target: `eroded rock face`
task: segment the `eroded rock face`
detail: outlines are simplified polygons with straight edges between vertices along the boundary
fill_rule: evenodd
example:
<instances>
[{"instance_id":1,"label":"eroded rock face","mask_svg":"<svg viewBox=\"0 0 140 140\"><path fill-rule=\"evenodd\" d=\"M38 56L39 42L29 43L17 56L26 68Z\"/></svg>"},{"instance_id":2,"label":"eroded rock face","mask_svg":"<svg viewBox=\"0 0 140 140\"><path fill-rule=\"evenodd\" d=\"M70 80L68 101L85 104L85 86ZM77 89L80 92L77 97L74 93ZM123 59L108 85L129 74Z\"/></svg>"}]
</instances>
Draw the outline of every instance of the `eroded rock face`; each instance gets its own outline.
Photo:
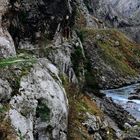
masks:
<instances>
[{"instance_id":1,"label":"eroded rock face","mask_svg":"<svg viewBox=\"0 0 140 140\"><path fill-rule=\"evenodd\" d=\"M65 91L62 86L60 80L58 76L58 71L56 67L50 63L49 63L47 59L40 59L36 65L35 63L35 65L29 74L21 79L21 82L19 91L21 95L14 96L11 100L10 103L12 107L9 112L12 125L14 126L16 131L24 138L27 140L49 140L53 139L57 140L63 138L63 140L67 140L66 139L68 112L67 99L65 95Z\"/></svg>"},{"instance_id":2,"label":"eroded rock face","mask_svg":"<svg viewBox=\"0 0 140 140\"><path fill-rule=\"evenodd\" d=\"M11 98L11 94L12 90L8 82L9 81L5 81L1 79L0 80L0 102L4 102L10 99Z\"/></svg>"},{"instance_id":3,"label":"eroded rock face","mask_svg":"<svg viewBox=\"0 0 140 140\"><path fill-rule=\"evenodd\" d=\"M73 5L73 1L65 0L55 0L51 1L47 0L33 0L29 1L23 0L19 1L17 0L13 1L11 0L10 2L10 6L8 12L5 14L4 19L5 19L4 22L7 21L9 25L9 30L13 38L16 43L17 46L19 42L19 41L23 39L24 40L25 38L31 40L29 41L35 42L38 38L42 38L44 34L50 39L52 39L54 35L59 24L61 24L62 27L66 26L65 25L66 16L69 16L69 24L71 27L73 17L72 16L73 10L71 6Z\"/></svg>"},{"instance_id":4,"label":"eroded rock face","mask_svg":"<svg viewBox=\"0 0 140 140\"><path fill-rule=\"evenodd\" d=\"M5 29L0 28L0 58L6 58L16 56L16 52L13 40L11 37L11 36L8 31L4 30Z\"/></svg>"},{"instance_id":5,"label":"eroded rock face","mask_svg":"<svg viewBox=\"0 0 140 140\"><path fill-rule=\"evenodd\" d=\"M96 27L97 28L98 27L97 24L92 15L91 15L89 10L87 6L86 8L86 3L85 5L84 0L79 0L81 1L77 1L77 6L83 15L86 21L86 26L89 27Z\"/></svg>"},{"instance_id":6,"label":"eroded rock face","mask_svg":"<svg viewBox=\"0 0 140 140\"><path fill-rule=\"evenodd\" d=\"M0 22L1 24L2 16L6 11L9 3L8 4L8 0L1 0L0 9Z\"/></svg>"},{"instance_id":7,"label":"eroded rock face","mask_svg":"<svg viewBox=\"0 0 140 140\"><path fill-rule=\"evenodd\" d=\"M71 59L72 55L71 57L72 52L73 54L74 44L78 43L78 46L76 47L83 47L81 46L80 45L79 39L78 41L77 38L75 38L70 42L64 41L66 40L61 41L62 37L61 36L57 36L56 39L57 37L56 41L55 41L53 46L51 46L52 48L53 49L49 48L48 47L48 52L47 56L52 63L53 63L59 68L61 75L67 75L69 79L69 81L74 83L77 84L78 82L77 78L73 69L73 65ZM60 37L60 39L58 38ZM58 40L59 39L59 42Z\"/></svg>"},{"instance_id":8,"label":"eroded rock face","mask_svg":"<svg viewBox=\"0 0 140 140\"><path fill-rule=\"evenodd\" d=\"M8 5L9 4L7 0L6 1L2 0L0 3L0 58L7 58L11 56L15 56L16 54L14 43L12 38L8 31L2 27L2 17L5 13L7 9Z\"/></svg>"},{"instance_id":9,"label":"eroded rock face","mask_svg":"<svg viewBox=\"0 0 140 140\"><path fill-rule=\"evenodd\" d=\"M11 67L14 73L23 72L22 77L17 77L12 81L17 80L14 84L20 83L16 87L15 91L11 81L11 88L6 80L0 79L0 108L5 101L9 108L1 115L5 114L10 123L7 124L14 129L16 139L35 140L67 140L68 107L67 98L60 77L67 75L70 83L78 84L81 86L84 82L85 74L83 61L78 61L74 60L78 65L82 66L77 70L81 75L77 78L74 69L74 63L72 63L72 53L80 53L81 57L75 57L78 59L83 59L84 55L82 44L76 34L74 38L72 33L71 37L67 38L60 33L67 23L70 28L74 21L74 16L72 7L73 5L73 0L29 0L31 1L23 0L9 0L9 8L2 20L2 27L0 31L0 58L7 58L10 56L15 56L16 54L13 41L15 42L17 50L24 49L28 54L28 51L38 58L37 62L31 69L31 71L27 69L24 71L17 67ZM109 126L109 121L101 120L99 116L87 114L87 120L84 121L88 132L93 133L92 137L97 140L107 139L107 137ZM104 105L103 111L115 121L121 127L125 124L129 115L111 101L106 100L100 106ZM110 68L98 57L98 53L94 49L98 46L93 46L87 43L87 47L89 47L89 55L91 56L95 54L98 58L91 58L93 62L93 66L102 64L105 71L109 76L105 77L101 75L101 80L105 85L110 77ZM85 16L88 27L97 27L97 23L93 20L97 20L90 15L91 11L86 10L93 7L86 8L86 4L84 4L82 0L78 3L81 10L84 8L83 15ZM0 4L0 11L2 8L2 13L0 16L4 14L7 9L3 9L7 1L2 1L2 7ZM54 39L54 42L49 42L44 48L44 39ZM110 18L114 21L114 12L116 15L116 11L110 8L111 13ZM119 46L119 42L115 41L115 46ZM7 26L11 34L11 37L6 28ZM111 70L111 76L116 74ZM97 39L101 40L101 37L97 35ZM65 20L68 15L68 24ZM41 48L45 52L41 53ZM120 136L120 132L118 136L116 133L118 139ZM57 32L61 34L57 36ZM114 77L112 77L112 81L114 81ZM113 130L117 133L116 129ZM39 59L40 56L43 59ZM4 79L7 76L3 76ZM83 128L77 128L80 130Z\"/></svg>"},{"instance_id":10,"label":"eroded rock face","mask_svg":"<svg viewBox=\"0 0 140 140\"><path fill-rule=\"evenodd\" d=\"M98 0L91 0L93 1L88 0L84 0L89 10L91 15L95 16L98 20L100 20L105 23L106 27L113 27L118 28L125 33L131 38L135 41L139 43L140 42L140 38L139 34L140 30L140 22L139 18L140 12L140 4L139 0Z\"/></svg>"}]
</instances>

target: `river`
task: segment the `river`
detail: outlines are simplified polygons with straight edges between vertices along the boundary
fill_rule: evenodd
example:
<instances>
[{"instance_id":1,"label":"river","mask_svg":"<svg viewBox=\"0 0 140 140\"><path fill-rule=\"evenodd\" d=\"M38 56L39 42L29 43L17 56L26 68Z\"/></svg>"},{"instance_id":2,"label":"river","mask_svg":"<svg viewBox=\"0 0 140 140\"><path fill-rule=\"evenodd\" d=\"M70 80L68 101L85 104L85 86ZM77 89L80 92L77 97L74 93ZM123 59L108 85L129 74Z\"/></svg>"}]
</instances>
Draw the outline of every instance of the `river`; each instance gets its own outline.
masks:
<instances>
[{"instance_id":1,"label":"river","mask_svg":"<svg viewBox=\"0 0 140 140\"><path fill-rule=\"evenodd\" d=\"M114 101L115 103L119 104L133 116L139 121L140 121L140 100L129 100L128 97L130 94L130 93L134 93L139 87L140 89L140 83L135 84L131 85L116 89L105 90L101 90L102 93L106 94L107 97L111 97Z\"/></svg>"}]
</instances>

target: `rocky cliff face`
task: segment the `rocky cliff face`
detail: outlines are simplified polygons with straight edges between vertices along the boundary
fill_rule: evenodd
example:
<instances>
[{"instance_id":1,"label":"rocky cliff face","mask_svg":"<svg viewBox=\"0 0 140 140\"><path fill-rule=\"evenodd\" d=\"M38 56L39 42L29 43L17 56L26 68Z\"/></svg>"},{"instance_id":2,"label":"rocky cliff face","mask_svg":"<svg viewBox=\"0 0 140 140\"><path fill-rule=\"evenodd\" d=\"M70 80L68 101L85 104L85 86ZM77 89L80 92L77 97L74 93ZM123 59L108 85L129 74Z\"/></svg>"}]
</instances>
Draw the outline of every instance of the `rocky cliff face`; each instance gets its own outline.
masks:
<instances>
[{"instance_id":1,"label":"rocky cliff face","mask_svg":"<svg viewBox=\"0 0 140 140\"><path fill-rule=\"evenodd\" d=\"M0 139L14 139L24 139L29 140L38 139L42 140L53 139L67 139L68 109L68 103L66 95L65 90L62 85L62 81L60 79L60 73L58 69L47 59L45 57L41 59L38 55L44 55L43 50L53 48L57 50L60 57L56 57L55 61L58 63L62 62L63 64L59 66L61 73L66 73L64 72L69 71L69 75L72 80L76 82L76 78L74 78L74 72L70 68L71 63L69 57L65 61L65 49L64 52L56 48L55 44L50 46L47 46L44 40L51 39L55 36L56 30L61 30L63 26L67 26L65 24L66 16L70 17L69 18L69 24L72 24L71 19L73 15L72 2L68 1L57 1L29 1L31 2L23 1L4 1L0 2L1 7L1 15L0 52L0 58L4 60L5 57L6 63L16 62L20 62L22 63L13 66L7 67L2 67L4 66L1 62L1 83L0 88L1 100L0 98L1 103L0 107L1 111L1 121L5 118L3 122L0 127ZM37 49L34 56L34 60L24 61L25 57L24 56L18 60L18 53L22 56L21 51L25 51L29 48L29 51L34 51L31 49ZM65 48L69 48L68 42L65 46ZM41 54L40 52L42 48L41 43L44 47ZM52 59L51 55L49 58L53 61L54 57ZM4 71L7 71L7 74L4 74ZM43 45L40 41L44 42ZM29 57L27 52L28 59Z\"/></svg>"},{"instance_id":2,"label":"rocky cliff face","mask_svg":"<svg viewBox=\"0 0 140 140\"><path fill-rule=\"evenodd\" d=\"M106 25L106 27L113 27L118 28L125 33L130 37L137 42L140 42L139 32L140 30L139 24L140 24L139 18L138 14L139 16L140 7L139 9L140 4L138 0L133 1L133 0L126 1L124 0L98 0L100 1L92 0L86 0L84 1L86 5L89 10L90 14Z\"/></svg>"},{"instance_id":3,"label":"rocky cliff face","mask_svg":"<svg viewBox=\"0 0 140 140\"><path fill-rule=\"evenodd\" d=\"M128 133L133 129L129 128L136 128L135 137L138 136L139 127L135 119L125 111L122 107L117 105L110 99L105 98L99 92L99 88L110 88L117 87L123 84L129 83L134 79L138 80L139 70L139 46L120 33L114 30L95 30L95 28L104 28L105 24L101 21L105 20L107 25L113 26L110 21L103 18L100 9L103 3L92 1L92 6L90 1L63 0L32 0L28 1L24 0L12 0L6 1L1 0L0 5L0 122L0 140L64 140L68 139L72 140L83 139L107 140L112 139L116 140L126 138ZM111 1L108 1L112 6L116 4ZM97 11L99 17L93 17ZM103 10L111 9L103 6ZM127 12L128 19L130 13ZM136 11L132 9L131 13ZM135 134L132 132L131 137ZM118 5L121 5L119 1Z\"/></svg>"},{"instance_id":4,"label":"rocky cliff face","mask_svg":"<svg viewBox=\"0 0 140 140\"><path fill-rule=\"evenodd\" d=\"M43 1L45 0L37 1L32 1L34 0L27 2L26 0L18 1L14 1L10 0L8 10L3 19L4 19L3 25L6 22L9 29L9 31L13 37L14 40L17 45L18 42L19 44L21 40L29 39L33 42L37 41L38 39L43 38L44 35L48 36L49 39L53 39L55 33L58 27L60 31L62 27L64 27L66 23L65 22L66 16L69 16L69 23L72 27L72 21L74 17L73 16L73 12L74 12L72 7L74 3L68 0L63 1L59 0L51 1Z\"/></svg>"}]
</instances>

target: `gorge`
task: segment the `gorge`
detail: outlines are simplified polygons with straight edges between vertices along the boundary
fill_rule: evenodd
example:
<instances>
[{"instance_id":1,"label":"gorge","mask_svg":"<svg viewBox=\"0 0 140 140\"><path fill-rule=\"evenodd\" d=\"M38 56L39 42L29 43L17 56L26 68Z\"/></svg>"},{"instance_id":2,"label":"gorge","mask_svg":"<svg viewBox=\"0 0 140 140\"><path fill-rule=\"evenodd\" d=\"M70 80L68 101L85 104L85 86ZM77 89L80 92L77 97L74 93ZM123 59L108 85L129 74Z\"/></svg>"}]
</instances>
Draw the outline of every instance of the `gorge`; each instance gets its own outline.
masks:
<instances>
[{"instance_id":1,"label":"gorge","mask_svg":"<svg viewBox=\"0 0 140 140\"><path fill-rule=\"evenodd\" d=\"M0 140L140 140L140 134L140 73L140 22L139 18L140 10L140 4L139 0L28 0L0 0L0 123Z\"/></svg>"}]
</instances>

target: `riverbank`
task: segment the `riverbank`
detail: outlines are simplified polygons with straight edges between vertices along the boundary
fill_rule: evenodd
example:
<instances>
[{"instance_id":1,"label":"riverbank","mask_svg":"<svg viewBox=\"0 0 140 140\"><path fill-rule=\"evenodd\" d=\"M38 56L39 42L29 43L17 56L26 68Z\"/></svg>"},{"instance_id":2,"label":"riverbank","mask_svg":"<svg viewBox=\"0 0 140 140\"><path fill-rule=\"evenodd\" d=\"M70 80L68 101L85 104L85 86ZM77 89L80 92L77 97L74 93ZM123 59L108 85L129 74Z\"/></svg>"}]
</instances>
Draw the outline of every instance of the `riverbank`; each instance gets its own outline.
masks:
<instances>
[{"instance_id":1,"label":"riverbank","mask_svg":"<svg viewBox=\"0 0 140 140\"><path fill-rule=\"evenodd\" d=\"M103 113L104 111L104 117L110 127L112 131L118 138L118 139L114 137L113 136L113 140L127 140L134 139L139 140L139 131L140 129L139 124L139 120L137 119L132 115L120 104L116 102L110 97L105 97L101 98L97 97L93 94L94 95L88 93L88 94L93 100L100 109Z\"/></svg>"},{"instance_id":2,"label":"riverbank","mask_svg":"<svg viewBox=\"0 0 140 140\"><path fill-rule=\"evenodd\" d=\"M111 97L114 102L120 105L126 110L134 117L139 121L140 121L140 100L135 100L137 99L131 100L128 99L131 94L134 93L135 93L136 90L139 89L140 85L140 83L136 83L138 84L134 84L127 86L122 87L117 89L101 90L101 93L103 93L107 96L105 97Z\"/></svg>"}]
</instances>

